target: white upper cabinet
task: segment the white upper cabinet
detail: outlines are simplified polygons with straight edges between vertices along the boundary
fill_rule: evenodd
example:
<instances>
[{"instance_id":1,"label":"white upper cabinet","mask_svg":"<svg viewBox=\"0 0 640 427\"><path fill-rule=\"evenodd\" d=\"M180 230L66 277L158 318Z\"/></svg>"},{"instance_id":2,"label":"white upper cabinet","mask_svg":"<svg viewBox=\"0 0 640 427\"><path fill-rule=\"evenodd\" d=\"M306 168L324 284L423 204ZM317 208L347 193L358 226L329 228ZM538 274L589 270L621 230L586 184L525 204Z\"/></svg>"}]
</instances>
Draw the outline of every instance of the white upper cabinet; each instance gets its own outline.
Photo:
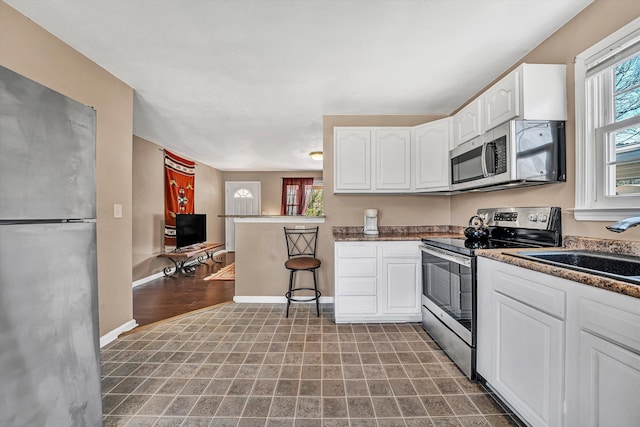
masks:
<instances>
[{"instance_id":1,"label":"white upper cabinet","mask_svg":"<svg viewBox=\"0 0 640 427\"><path fill-rule=\"evenodd\" d=\"M409 191L411 187L411 133L410 128L379 128L372 131L375 150L375 165L374 169L375 181L375 190Z\"/></svg>"},{"instance_id":2,"label":"white upper cabinet","mask_svg":"<svg viewBox=\"0 0 640 427\"><path fill-rule=\"evenodd\" d=\"M354 190L365 191L372 189L371 180L371 132L369 128L335 128L334 137L334 188L335 192L354 192Z\"/></svg>"},{"instance_id":3,"label":"white upper cabinet","mask_svg":"<svg viewBox=\"0 0 640 427\"><path fill-rule=\"evenodd\" d=\"M411 154L412 150L411 133L411 127L370 127L348 128L337 127L334 131L334 193L407 193L412 190L411 173Z\"/></svg>"},{"instance_id":4,"label":"white upper cabinet","mask_svg":"<svg viewBox=\"0 0 640 427\"><path fill-rule=\"evenodd\" d=\"M566 96L566 66L562 64L522 64L492 86L454 116L454 147L478 136L510 120L516 119L527 120L554 120L563 121L567 119Z\"/></svg>"},{"instance_id":5,"label":"white upper cabinet","mask_svg":"<svg viewBox=\"0 0 640 427\"><path fill-rule=\"evenodd\" d=\"M566 66L562 64L522 64L486 91L481 97L483 104L483 121L482 126L485 131L493 128L512 119L535 120L566 120Z\"/></svg>"},{"instance_id":6,"label":"white upper cabinet","mask_svg":"<svg viewBox=\"0 0 640 427\"><path fill-rule=\"evenodd\" d=\"M334 193L409 193L447 191L450 185L449 151L461 144L479 136L510 120L566 120L566 66L562 64L522 64L458 112L455 116L412 127L335 127L334 132Z\"/></svg>"},{"instance_id":7,"label":"white upper cabinet","mask_svg":"<svg viewBox=\"0 0 640 427\"><path fill-rule=\"evenodd\" d=\"M458 112L454 117L454 131L453 146L450 148L454 148L463 143L480 135L485 131L482 128L482 99L478 98Z\"/></svg>"},{"instance_id":8,"label":"white upper cabinet","mask_svg":"<svg viewBox=\"0 0 640 427\"><path fill-rule=\"evenodd\" d=\"M441 190L448 190L449 186L449 160L448 156L449 152L451 137L452 118L447 118L420 125L413 128L414 154L413 158L414 162L413 166L414 176L414 188L418 191L430 190L434 191Z\"/></svg>"}]
</instances>

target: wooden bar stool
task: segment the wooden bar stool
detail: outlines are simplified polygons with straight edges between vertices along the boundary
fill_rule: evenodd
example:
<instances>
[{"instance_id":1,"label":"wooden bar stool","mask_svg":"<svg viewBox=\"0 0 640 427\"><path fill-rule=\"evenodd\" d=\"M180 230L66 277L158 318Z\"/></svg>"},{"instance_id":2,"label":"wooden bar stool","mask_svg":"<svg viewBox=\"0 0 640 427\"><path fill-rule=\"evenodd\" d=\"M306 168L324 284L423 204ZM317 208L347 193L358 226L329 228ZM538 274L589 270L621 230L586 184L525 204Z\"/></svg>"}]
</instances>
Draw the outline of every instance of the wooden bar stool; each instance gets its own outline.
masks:
<instances>
[{"instance_id":1,"label":"wooden bar stool","mask_svg":"<svg viewBox=\"0 0 640 427\"><path fill-rule=\"evenodd\" d=\"M318 290L317 283L316 270L320 267L321 261L316 258L317 237L318 227L301 229L297 229L284 227L285 237L288 254L288 259L285 263L285 267L290 271L290 276L288 290L285 295L287 302L286 316L288 319L289 309L291 302L304 302L315 301L318 318L320 314L319 307L319 299L322 293ZM314 288L300 287L294 288L295 273L299 271L311 271L313 275ZM293 293L297 291L313 291L315 296L301 297L305 299L297 299L293 297Z\"/></svg>"}]
</instances>

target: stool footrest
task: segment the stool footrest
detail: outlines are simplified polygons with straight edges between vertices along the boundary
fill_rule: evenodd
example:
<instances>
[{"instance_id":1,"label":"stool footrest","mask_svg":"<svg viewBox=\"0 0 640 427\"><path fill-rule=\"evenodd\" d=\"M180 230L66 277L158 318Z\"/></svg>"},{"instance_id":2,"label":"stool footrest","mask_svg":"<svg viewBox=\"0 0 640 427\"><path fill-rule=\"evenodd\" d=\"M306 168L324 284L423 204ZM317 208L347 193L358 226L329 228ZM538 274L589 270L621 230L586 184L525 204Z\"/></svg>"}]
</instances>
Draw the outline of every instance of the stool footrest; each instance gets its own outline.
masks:
<instances>
[{"instance_id":1,"label":"stool footrest","mask_svg":"<svg viewBox=\"0 0 640 427\"><path fill-rule=\"evenodd\" d=\"M285 297L290 301L297 302L304 302L315 301L319 299L322 293L318 290L313 288L295 288L285 293ZM314 291L316 295L315 296L299 297L300 298L306 298L304 299L299 299L292 297L292 293L296 291L300 291L303 290Z\"/></svg>"}]
</instances>

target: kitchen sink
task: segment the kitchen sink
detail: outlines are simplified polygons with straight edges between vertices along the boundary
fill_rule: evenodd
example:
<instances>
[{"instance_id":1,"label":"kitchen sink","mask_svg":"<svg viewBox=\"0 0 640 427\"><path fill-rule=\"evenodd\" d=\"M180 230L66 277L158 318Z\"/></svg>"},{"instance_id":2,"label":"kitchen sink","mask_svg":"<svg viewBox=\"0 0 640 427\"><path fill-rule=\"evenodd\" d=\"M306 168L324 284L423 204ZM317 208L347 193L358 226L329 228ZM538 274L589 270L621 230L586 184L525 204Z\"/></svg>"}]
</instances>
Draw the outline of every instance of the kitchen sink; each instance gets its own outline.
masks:
<instances>
[{"instance_id":1,"label":"kitchen sink","mask_svg":"<svg viewBox=\"0 0 640 427\"><path fill-rule=\"evenodd\" d=\"M584 250L562 250L552 251L528 250L510 254L518 257L575 270L625 281L640 285L640 257L630 256L603 252Z\"/></svg>"}]
</instances>

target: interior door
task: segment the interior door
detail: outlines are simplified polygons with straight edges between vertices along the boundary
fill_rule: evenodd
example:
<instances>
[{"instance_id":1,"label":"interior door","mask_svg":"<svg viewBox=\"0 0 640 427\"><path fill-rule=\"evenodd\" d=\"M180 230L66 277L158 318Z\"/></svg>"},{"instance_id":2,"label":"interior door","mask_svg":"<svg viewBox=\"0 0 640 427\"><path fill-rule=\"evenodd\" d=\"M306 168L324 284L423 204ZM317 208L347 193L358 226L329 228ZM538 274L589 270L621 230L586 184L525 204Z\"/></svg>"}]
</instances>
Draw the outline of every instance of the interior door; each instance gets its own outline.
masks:
<instances>
[{"instance_id":1,"label":"interior door","mask_svg":"<svg viewBox=\"0 0 640 427\"><path fill-rule=\"evenodd\" d=\"M251 181L247 182L244 181L240 182L230 181L225 183L225 215L234 215L238 216L245 215L260 215L261 211L261 187L260 182L255 182ZM231 251L235 251L235 225L233 217L226 217L225 240L226 250Z\"/></svg>"}]
</instances>

